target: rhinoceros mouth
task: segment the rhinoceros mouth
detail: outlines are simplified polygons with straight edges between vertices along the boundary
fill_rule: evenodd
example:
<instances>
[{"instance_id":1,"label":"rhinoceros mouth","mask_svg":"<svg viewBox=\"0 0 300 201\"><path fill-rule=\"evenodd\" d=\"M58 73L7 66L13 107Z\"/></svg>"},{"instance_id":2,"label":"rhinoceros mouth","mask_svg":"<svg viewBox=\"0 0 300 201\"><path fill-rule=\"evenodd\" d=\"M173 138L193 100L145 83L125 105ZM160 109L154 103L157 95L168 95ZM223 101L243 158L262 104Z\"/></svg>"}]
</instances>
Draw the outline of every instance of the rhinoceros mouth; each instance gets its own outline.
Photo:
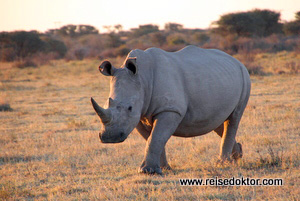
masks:
<instances>
[{"instance_id":1,"label":"rhinoceros mouth","mask_svg":"<svg viewBox=\"0 0 300 201\"><path fill-rule=\"evenodd\" d=\"M108 136L106 136L99 134L100 139L102 143L120 143L124 141L126 141L124 140L128 137L127 136L124 132L122 132L117 136L112 136L114 137Z\"/></svg>"}]
</instances>

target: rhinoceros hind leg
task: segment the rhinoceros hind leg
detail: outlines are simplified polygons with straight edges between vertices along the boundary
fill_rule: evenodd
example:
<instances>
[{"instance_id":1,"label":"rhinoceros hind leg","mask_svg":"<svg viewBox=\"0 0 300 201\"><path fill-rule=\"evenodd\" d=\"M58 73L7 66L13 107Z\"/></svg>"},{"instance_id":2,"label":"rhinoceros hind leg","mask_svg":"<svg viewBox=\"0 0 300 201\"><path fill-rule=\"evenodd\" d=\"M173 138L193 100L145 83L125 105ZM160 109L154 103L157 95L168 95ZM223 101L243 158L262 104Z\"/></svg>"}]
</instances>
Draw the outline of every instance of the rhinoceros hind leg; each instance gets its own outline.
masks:
<instances>
[{"instance_id":1,"label":"rhinoceros hind leg","mask_svg":"<svg viewBox=\"0 0 300 201\"><path fill-rule=\"evenodd\" d=\"M242 145L239 143L235 141L235 140L234 138L235 143L234 144L231 152L231 156L234 160L238 160L238 159L242 158L243 153L242 150ZM225 122L216 129L214 130L222 139L222 136L223 138L224 128L226 129L227 132L228 121ZM221 147L221 159L225 159L223 158L222 157L222 147L223 149L222 144L224 147L224 145L222 142ZM224 126L225 123L225 127L224 127ZM221 141L223 142L223 140ZM228 159L227 157L226 159Z\"/></svg>"},{"instance_id":2,"label":"rhinoceros hind leg","mask_svg":"<svg viewBox=\"0 0 300 201\"><path fill-rule=\"evenodd\" d=\"M232 156L234 160L238 160L238 159L242 158L243 155L242 146L240 143L236 143L233 148L232 155Z\"/></svg>"}]
</instances>

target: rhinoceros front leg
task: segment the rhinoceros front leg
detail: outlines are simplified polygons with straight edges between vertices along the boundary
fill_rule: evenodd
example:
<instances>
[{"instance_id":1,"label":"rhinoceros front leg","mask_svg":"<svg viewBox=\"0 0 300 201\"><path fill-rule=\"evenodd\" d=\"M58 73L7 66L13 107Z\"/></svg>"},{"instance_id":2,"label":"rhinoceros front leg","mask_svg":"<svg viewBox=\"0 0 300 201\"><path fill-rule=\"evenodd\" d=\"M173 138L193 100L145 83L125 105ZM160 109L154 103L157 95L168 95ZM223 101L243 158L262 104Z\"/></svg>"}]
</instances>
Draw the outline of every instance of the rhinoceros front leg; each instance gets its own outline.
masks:
<instances>
[{"instance_id":1,"label":"rhinoceros front leg","mask_svg":"<svg viewBox=\"0 0 300 201\"><path fill-rule=\"evenodd\" d=\"M151 126L146 126L141 122L140 121L136 128L140 135L147 141L150 135L152 128ZM164 148L160 158L160 167L163 169L171 170L171 168L167 161L165 147Z\"/></svg>"},{"instance_id":2,"label":"rhinoceros front leg","mask_svg":"<svg viewBox=\"0 0 300 201\"><path fill-rule=\"evenodd\" d=\"M152 173L162 174L162 169L161 171L160 164L161 156L163 153L165 145L168 140L175 131L177 128L179 124L182 119L180 115L178 113L170 112L162 112L155 117L153 128L149 137L147 140L147 144L146 146L144 159L142 164L139 170L139 172L143 173L154 174Z\"/></svg>"}]
</instances>

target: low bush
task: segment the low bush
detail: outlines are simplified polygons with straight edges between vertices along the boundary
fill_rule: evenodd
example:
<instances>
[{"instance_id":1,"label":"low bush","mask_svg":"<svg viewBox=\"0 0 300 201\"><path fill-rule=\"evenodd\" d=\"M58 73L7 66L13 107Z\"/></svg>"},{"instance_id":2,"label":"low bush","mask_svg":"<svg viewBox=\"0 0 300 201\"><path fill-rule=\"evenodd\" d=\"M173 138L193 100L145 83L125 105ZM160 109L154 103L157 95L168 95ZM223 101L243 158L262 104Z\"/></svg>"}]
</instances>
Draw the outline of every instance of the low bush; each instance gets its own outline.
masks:
<instances>
[{"instance_id":1,"label":"low bush","mask_svg":"<svg viewBox=\"0 0 300 201\"><path fill-rule=\"evenodd\" d=\"M32 59L26 58L27 59L20 60L16 62L15 62L13 66L19 68L33 67L37 67L37 65Z\"/></svg>"},{"instance_id":2,"label":"low bush","mask_svg":"<svg viewBox=\"0 0 300 201\"><path fill-rule=\"evenodd\" d=\"M0 111L12 111L13 110L10 106L9 104L0 104Z\"/></svg>"}]
</instances>

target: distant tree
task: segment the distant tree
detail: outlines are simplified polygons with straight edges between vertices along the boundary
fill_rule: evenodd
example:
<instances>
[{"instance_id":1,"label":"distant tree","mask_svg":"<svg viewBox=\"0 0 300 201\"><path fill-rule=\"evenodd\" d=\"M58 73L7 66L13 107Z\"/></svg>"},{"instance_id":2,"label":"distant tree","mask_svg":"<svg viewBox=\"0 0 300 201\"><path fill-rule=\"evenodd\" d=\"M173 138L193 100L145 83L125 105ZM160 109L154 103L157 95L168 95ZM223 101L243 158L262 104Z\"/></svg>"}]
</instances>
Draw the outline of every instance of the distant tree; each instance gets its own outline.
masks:
<instances>
[{"instance_id":1,"label":"distant tree","mask_svg":"<svg viewBox=\"0 0 300 201\"><path fill-rule=\"evenodd\" d=\"M283 29L285 34L288 35L300 35L300 11L298 11L295 15L295 20L284 24L284 25Z\"/></svg>"},{"instance_id":2,"label":"distant tree","mask_svg":"<svg viewBox=\"0 0 300 201\"><path fill-rule=\"evenodd\" d=\"M59 58L63 58L66 54L67 52L67 48L65 44L64 43L64 42L51 38L48 37L44 39L45 45L45 52L53 52L57 53Z\"/></svg>"},{"instance_id":3,"label":"distant tree","mask_svg":"<svg viewBox=\"0 0 300 201\"><path fill-rule=\"evenodd\" d=\"M47 53L52 52L57 53L58 57L60 58L64 57L67 51L65 44L61 41L51 38L45 35L44 36L35 31L28 32L24 31L18 31L16 32L4 32L0 33L0 56L2 61L13 61L17 59L23 59L34 54L41 52Z\"/></svg>"},{"instance_id":4,"label":"distant tree","mask_svg":"<svg viewBox=\"0 0 300 201\"><path fill-rule=\"evenodd\" d=\"M295 15L296 21L300 21L300 11L299 11L298 12L297 11Z\"/></svg>"},{"instance_id":5,"label":"distant tree","mask_svg":"<svg viewBox=\"0 0 300 201\"><path fill-rule=\"evenodd\" d=\"M159 46L162 46L165 42L166 44L166 37L163 33L159 32L154 32L156 33L151 34L150 38L151 42Z\"/></svg>"},{"instance_id":6,"label":"distant tree","mask_svg":"<svg viewBox=\"0 0 300 201\"><path fill-rule=\"evenodd\" d=\"M159 29L157 25L148 24L146 25L140 25L139 28L135 28L131 29L133 37L139 37L143 35L149 34L150 33L159 31Z\"/></svg>"},{"instance_id":7,"label":"distant tree","mask_svg":"<svg viewBox=\"0 0 300 201\"><path fill-rule=\"evenodd\" d=\"M165 26L165 30L168 31L178 31L182 29L183 29L183 25L182 24L174 23L166 23Z\"/></svg>"},{"instance_id":8,"label":"distant tree","mask_svg":"<svg viewBox=\"0 0 300 201\"><path fill-rule=\"evenodd\" d=\"M118 33L122 31L123 30L123 26L120 24L118 24L113 26L111 25L106 25L102 27L107 30L108 33Z\"/></svg>"},{"instance_id":9,"label":"distant tree","mask_svg":"<svg viewBox=\"0 0 300 201\"><path fill-rule=\"evenodd\" d=\"M15 56L18 58L25 58L25 57L33 54L39 51L43 51L45 47L45 43L40 39L38 32L34 31L29 32L23 31L16 31L18 32L14 32L1 34L0 38L1 47L6 48L13 48L15 52Z\"/></svg>"},{"instance_id":10,"label":"distant tree","mask_svg":"<svg viewBox=\"0 0 300 201\"><path fill-rule=\"evenodd\" d=\"M94 34L98 34L99 32L95 27L88 25L78 25L76 31L77 35L82 36L80 35Z\"/></svg>"},{"instance_id":11,"label":"distant tree","mask_svg":"<svg viewBox=\"0 0 300 201\"><path fill-rule=\"evenodd\" d=\"M76 25L68 25L64 26L59 29L58 29L57 33L58 31L58 34L65 36L67 36L74 37L76 34Z\"/></svg>"},{"instance_id":12,"label":"distant tree","mask_svg":"<svg viewBox=\"0 0 300 201\"><path fill-rule=\"evenodd\" d=\"M98 34L99 32L95 27L88 25L67 25L62 27L56 31L54 30L50 30L50 34L52 32L58 33L59 35L66 36L74 37L79 36L90 34Z\"/></svg>"},{"instance_id":13,"label":"distant tree","mask_svg":"<svg viewBox=\"0 0 300 201\"><path fill-rule=\"evenodd\" d=\"M114 28L117 32L121 32L123 30L123 26L120 24L118 24L114 26Z\"/></svg>"},{"instance_id":14,"label":"distant tree","mask_svg":"<svg viewBox=\"0 0 300 201\"><path fill-rule=\"evenodd\" d=\"M113 27L110 25L104 25L103 28L107 30L108 33L114 32Z\"/></svg>"},{"instance_id":15,"label":"distant tree","mask_svg":"<svg viewBox=\"0 0 300 201\"><path fill-rule=\"evenodd\" d=\"M14 61L17 56L16 50L16 46L13 42L11 38L11 33L5 32L1 32L0 35L0 57L1 61Z\"/></svg>"},{"instance_id":16,"label":"distant tree","mask_svg":"<svg viewBox=\"0 0 300 201\"><path fill-rule=\"evenodd\" d=\"M257 9L247 12L241 12L222 15L219 20L214 23L218 26L214 31L219 34L222 35L235 34L239 36L244 36L248 37L255 36L264 37L268 36L272 34L281 32L282 25L279 22L280 17L280 13L268 10L262 10Z\"/></svg>"},{"instance_id":17,"label":"distant tree","mask_svg":"<svg viewBox=\"0 0 300 201\"><path fill-rule=\"evenodd\" d=\"M20 31L21 32L16 32L12 33L11 39L15 45L17 54L17 56L23 58L29 55L43 50L45 46L45 44L40 38L37 32L33 31L34 32L30 32Z\"/></svg>"},{"instance_id":18,"label":"distant tree","mask_svg":"<svg viewBox=\"0 0 300 201\"><path fill-rule=\"evenodd\" d=\"M279 23L280 18L280 14L281 13L268 10L259 10L257 9L252 12L253 17L255 20L256 33L255 31L254 34L254 35L261 36L267 36L278 33L282 33L282 24Z\"/></svg>"}]
</instances>

